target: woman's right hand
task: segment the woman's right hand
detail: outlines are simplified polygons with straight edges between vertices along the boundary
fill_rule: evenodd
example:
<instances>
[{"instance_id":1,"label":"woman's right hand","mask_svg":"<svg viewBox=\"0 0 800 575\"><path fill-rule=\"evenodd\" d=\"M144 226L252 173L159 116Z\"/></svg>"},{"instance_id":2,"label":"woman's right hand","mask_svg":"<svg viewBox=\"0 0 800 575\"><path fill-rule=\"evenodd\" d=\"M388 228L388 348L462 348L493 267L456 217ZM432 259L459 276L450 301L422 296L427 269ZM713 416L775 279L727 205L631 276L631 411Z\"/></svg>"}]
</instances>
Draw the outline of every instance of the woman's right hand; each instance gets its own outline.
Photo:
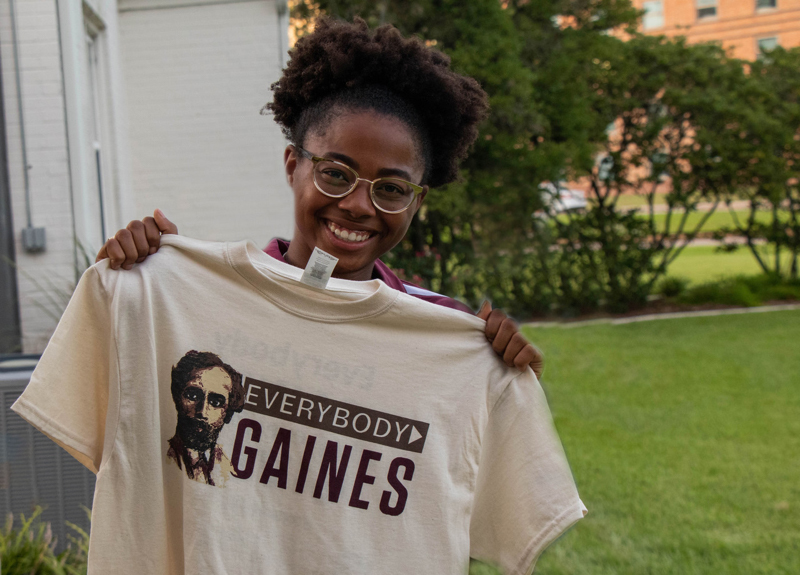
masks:
<instances>
[{"instance_id":1,"label":"woman's right hand","mask_svg":"<svg viewBox=\"0 0 800 575\"><path fill-rule=\"evenodd\" d=\"M161 234L177 234L178 230L176 225L166 218L161 209L156 209L152 217L147 217L142 220L134 220L129 223L126 228L120 230L113 236L109 238L97 254L96 262L108 258L110 262L110 267L116 270L121 267L126 270L132 269L134 263L140 263L159 249Z\"/></svg>"}]
</instances>

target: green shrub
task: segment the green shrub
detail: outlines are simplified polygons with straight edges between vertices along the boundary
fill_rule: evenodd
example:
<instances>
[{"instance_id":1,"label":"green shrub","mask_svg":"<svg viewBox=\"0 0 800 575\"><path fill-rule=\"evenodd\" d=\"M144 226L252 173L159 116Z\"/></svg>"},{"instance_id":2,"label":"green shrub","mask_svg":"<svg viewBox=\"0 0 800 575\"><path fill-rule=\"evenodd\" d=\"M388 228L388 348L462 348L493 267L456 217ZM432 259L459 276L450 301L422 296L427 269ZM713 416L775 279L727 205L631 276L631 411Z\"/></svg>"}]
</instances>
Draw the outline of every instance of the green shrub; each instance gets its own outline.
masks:
<instances>
[{"instance_id":1,"label":"green shrub","mask_svg":"<svg viewBox=\"0 0 800 575\"><path fill-rule=\"evenodd\" d=\"M704 283L694 287L678 298L680 302L694 305L709 304L717 304L750 307L759 305L762 301L751 290L748 285L737 278L723 280Z\"/></svg>"},{"instance_id":2,"label":"green shrub","mask_svg":"<svg viewBox=\"0 0 800 575\"><path fill-rule=\"evenodd\" d=\"M800 280L789 280L773 274L762 274L754 276L738 276L705 283L688 289L676 298L677 302L695 305L708 304L718 304L750 307L760 305L770 301L800 301Z\"/></svg>"},{"instance_id":3,"label":"green shrub","mask_svg":"<svg viewBox=\"0 0 800 575\"><path fill-rule=\"evenodd\" d=\"M657 293L666 297L675 297L679 296L685 292L690 282L689 279L682 277L675 277L671 276L669 277L665 277L659 284L656 290Z\"/></svg>"},{"instance_id":4,"label":"green shrub","mask_svg":"<svg viewBox=\"0 0 800 575\"><path fill-rule=\"evenodd\" d=\"M66 524L78 534L70 537L71 545L64 551L59 554L54 553L56 542L52 535L50 524L38 520L43 508L37 507L29 518L20 513L20 526L15 530L13 514L9 514L0 536L0 574L5 575L85 575L87 571L88 534L79 527L68 522Z\"/></svg>"}]
</instances>

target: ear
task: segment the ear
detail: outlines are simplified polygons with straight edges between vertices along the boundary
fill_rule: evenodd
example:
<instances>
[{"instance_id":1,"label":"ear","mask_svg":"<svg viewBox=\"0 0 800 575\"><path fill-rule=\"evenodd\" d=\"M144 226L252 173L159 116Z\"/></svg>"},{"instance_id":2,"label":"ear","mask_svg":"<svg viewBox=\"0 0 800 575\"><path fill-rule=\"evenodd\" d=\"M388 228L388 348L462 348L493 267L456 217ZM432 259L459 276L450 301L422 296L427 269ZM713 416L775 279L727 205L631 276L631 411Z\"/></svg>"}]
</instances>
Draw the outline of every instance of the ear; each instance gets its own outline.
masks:
<instances>
[{"instance_id":1,"label":"ear","mask_svg":"<svg viewBox=\"0 0 800 575\"><path fill-rule=\"evenodd\" d=\"M415 201L414 214L420 209L427 194L429 189L427 185L423 186L423 190L417 197Z\"/></svg>"},{"instance_id":2,"label":"ear","mask_svg":"<svg viewBox=\"0 0 800 575\"><path fill-rule=\"evenodd\" d=\"M298 162L298 155L293 145L289 145L285 148L284 155L284 167L287 180L290 186L293 184L294 175Z\"/></svg>"}]
</instances>

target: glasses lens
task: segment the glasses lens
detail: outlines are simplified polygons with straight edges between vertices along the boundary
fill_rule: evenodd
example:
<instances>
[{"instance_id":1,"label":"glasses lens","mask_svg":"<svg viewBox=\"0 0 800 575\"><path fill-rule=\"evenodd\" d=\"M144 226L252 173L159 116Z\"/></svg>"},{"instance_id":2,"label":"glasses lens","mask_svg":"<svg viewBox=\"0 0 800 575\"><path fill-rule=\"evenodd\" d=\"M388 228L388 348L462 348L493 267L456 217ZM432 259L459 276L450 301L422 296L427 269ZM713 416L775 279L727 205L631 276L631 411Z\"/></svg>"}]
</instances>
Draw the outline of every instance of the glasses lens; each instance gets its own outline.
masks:
<instances>
[{"instance_id":1,"label":"glasses lens","mask_svg":"<svg viewBox=\"0 0 800 575\"><path fill-rule=\"evenodd\" d=\"M347 194L356 182L356 176L353 172L343 165L328 161L319 161L315 168L315 179L317 183L324 192L332 196L341 196Z\"/></svg>"},{"instance_id":2,"label":"glasses lens","mask_svg":"<svg viewBox=\"0 0 800 575\"><path fill-rule=\"evenodd\" d=\"M380 179L374 182L373 191L373 197L376 204L380 208L389 212L401 211L410 205L415 195L414 190L409 183L402 180L390 179Z\"/></svg>"}]
</instances>

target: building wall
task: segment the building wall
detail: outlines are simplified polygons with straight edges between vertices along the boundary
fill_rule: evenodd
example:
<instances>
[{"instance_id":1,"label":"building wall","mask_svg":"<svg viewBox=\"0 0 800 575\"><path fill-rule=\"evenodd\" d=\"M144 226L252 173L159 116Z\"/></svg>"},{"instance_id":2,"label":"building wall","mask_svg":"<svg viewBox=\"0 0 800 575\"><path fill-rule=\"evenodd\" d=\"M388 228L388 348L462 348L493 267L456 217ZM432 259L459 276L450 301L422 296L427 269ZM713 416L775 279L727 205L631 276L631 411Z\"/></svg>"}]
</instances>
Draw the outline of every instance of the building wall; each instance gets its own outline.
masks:
<instances>
[{"instance_id":1,"label":"building wall","mask_svg":"<svg viewBox=\"0 0 800 575\"><path fill-rule=\"evenodd\" d=\"M287 22L280 22L276 3L272 0L228 2L211 1L186 3L177 1L129 0L120 2L120 31L129 120L133 194L137 218L150 214L159 207L177 224L181 233L198 238L216 240L251 239L264 246L271 237L290 235L293 227L292 200L283 172L282 159L285 142L271 116L260 116L260 109L271 99L270 84L278 79L287 47Z\"/></svg>"},{"instance_id":2,"label":"building wall","mask_svg":"<svg viewBox=\"0 0 800 575\"><path fill-rule=\"evenodd\" d=\"M27 223L22 145L9 0L0 0L0 53L2 57L3 95L5 107L9 172L21 321L24 350L40 352L50 337L59 311L58 294L68 294L75 280L74 235L70 189L70 176L59 43L57 6L54 0L15 0L21 83L30 193L30 212L33 226L46 228L47 250L40 253L28 253L23 250L21 234Z\"/></svg>"},{"instance_id":3,"label":"building wall","mask_svg":"<svg viewBox=\"0 0 800 575\"><path fill-rule=\"evenodd\" d=\"M716 0L716 16L698 18L698 3L694 0L660 0L663 13L663 26L644 28L645 33L673 36L682 35L692 42L717 41L732 49L736 57L752 60L758 56L758 39L777 37L778 44L787 48L800 46L800 0L777 0L775 8L756 8L756 0ZM635 7L658 6L644 0L634 0Z\"/></svg>"},{"instance_id":4,"label":"building wall","mask_svg":"<svg viewBox=\"0 0 800 575\"><path fill-rule=\"evenodd\" d=\"M30 254L23 249L21 233L28 225L20 122L9 0L0 0L0 49L10 184L23 350L30 353L42 352L85 264L80 254L82 247L92 257L105 238L134 218L141 218L160 206L179 226L182 233L205 239L230 240L249 238L263 245L273 235L290 235L292 227L292 199L281 170L284 139L270 117L258 115L286 59L288 21L282 0L15 0L19 58L30 195L31 225L46 228L46 250Z\"/></svg>"}]
</instances>

